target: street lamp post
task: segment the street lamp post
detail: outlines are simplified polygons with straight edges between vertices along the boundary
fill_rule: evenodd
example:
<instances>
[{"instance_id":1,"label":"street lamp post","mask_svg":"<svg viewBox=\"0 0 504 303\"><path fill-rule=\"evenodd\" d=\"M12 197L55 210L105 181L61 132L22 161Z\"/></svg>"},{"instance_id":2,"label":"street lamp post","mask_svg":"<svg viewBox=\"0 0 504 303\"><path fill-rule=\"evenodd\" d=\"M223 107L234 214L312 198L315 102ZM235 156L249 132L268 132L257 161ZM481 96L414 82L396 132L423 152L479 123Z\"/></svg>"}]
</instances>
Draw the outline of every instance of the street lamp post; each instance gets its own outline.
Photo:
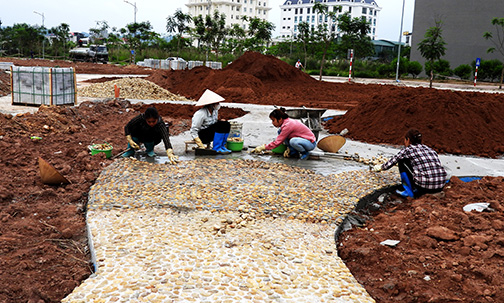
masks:
<instances>
[{"instance_id":1,"label":"street lamp post","mask_svg":"<svg viewBox=\"0 0 504 303\"><path fill-rule=\"evenodd\" d=\"M42 45L42 56L44 60L45 57L45 33L43 38ZM40 15L42 18L42 27L44 28L45 19L44 14L45 13L40 13L36 11L32 11L36 14Z\"/></svg>"},{"instance_id":2,"label":"street lamp post","mask_svg":"<svg viewBox=\"0 0 504 303\"><path fill-rule=\"evenodd\" d=\"M403 30L404 9L405 5L405 0L403 0L402 10L401 19L401 23L399 36L398 51L397 63L396 74L396 82L399 82L399 70L400 62L401 46Z\"/></svg>"},{"instance_id":3,"label":"street lamp post","mask_svg":"<svg viewBox=\"0 0 504 303\"><path fill-rule=\"evenodd\" d=\"M126 0L124 0L124 2L133 6L134 8L134 23L136 23L136 17L137 9L136 2L134 3L132 3Z\"/></svg>"}]
</instances>

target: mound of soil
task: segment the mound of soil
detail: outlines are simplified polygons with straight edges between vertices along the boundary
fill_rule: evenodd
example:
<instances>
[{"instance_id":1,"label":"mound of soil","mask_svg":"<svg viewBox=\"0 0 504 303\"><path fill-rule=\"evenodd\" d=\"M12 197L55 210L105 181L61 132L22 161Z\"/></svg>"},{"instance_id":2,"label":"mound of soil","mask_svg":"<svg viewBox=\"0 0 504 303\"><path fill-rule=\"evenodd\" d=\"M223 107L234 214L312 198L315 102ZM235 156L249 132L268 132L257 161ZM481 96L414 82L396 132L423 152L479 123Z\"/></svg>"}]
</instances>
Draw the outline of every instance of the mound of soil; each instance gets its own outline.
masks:
<instances>
[{"instance_id":1,"label":"mound of soil","mask_svg":"<svg viewBox=\"0 0 504 303\"><path fill-rule=\"evenodd\" d=\"M364 227L350 229L339 236L338 252L356 278L366 289L377 302L504 302L504 277L501 272L504 264L504 179L487 177L466 184L453 176L444 191L445 197L424 196L418 199L398 200L392 196L386 199L384 209L370 214L371 218ZM463 207L471 203L490 202L489 210L482 212L464 212ZM396 247L384 246L379 243L388 239L401 241ZM375 205L382 202L376 201L369 201Z\"/></svg>"},{"instance_id":2,"label":"mound of soil","mask_svg":"<svg viewBox=\"0 0 504 303\"><path fill-rule=\"evenodd\" d=\"M504 137L496 134L504 134L504 95L496 94L469 92L457 92L424 88L393 88L390 94L378 94L367 100L359 102L356 107L351 109L344 115L328 121L324 126L332 133L337 133L346 128L350 131L347 136L353 139L370 143L379 143L402 145L405 132L410 128L418 128L423 135L423 142L441 153L472 155L487 157L500 157L504 152Z\"/></svg>"},{"instance_id":3,"label":"mound of soil","mask_svg":"<svg viewBox=\"0 0 504 303\"><path fill-rule=\"evenodd\" d=\"M124 124L149 105L136 104L132 105L127 101L110 101L101 103L86 102L77 107L51 107L43 106L34 114L26 114L15 116L0 114L0 161L2 165L0 182L0 302L59 302L92 273L85 226L85 212L88 192L103 168L113 162L100 154L90 156L88 144L108 142L114 146L113 155L118 153L127 146L124 137ZM192 116L196 108L191 105L156 103L156 107L165 120L171 124L170 133L176 135L189 129ZM59 186L42 184L39 173L38 157L43 158L72 183ZM222 107L219 112L222 117L229 119L241 116L246 113L239 109ZM30 139L34 135L43 139Z\"/></svg>"}]
</instances>

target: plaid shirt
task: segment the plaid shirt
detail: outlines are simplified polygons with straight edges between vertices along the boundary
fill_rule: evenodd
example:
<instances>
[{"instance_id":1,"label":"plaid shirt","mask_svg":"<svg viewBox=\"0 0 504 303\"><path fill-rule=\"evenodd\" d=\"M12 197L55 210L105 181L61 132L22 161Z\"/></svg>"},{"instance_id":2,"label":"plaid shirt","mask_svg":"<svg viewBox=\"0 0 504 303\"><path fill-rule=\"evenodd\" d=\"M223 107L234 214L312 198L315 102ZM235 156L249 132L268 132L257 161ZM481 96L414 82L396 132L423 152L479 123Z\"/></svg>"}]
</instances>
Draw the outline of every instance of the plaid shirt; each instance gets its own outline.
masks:
<instances>
[{"instance_id":1,"label":"plaid shirt","mask_svg":"<svg viewBox=\"0 0 504 303\"><path fill-rule=\"evenodd\" d=\"M383 164L382 169L386 170L394 166L400 160L409 159L411 163L413 171L412 173L416 185L426 189L438 189L443 187L447 179L447 174L440 161L436 152L427 146L422 144L417 144L415 145L411 145L401 150L398 154L394 156L387 162Z\"/></svg>"}]
</instances>

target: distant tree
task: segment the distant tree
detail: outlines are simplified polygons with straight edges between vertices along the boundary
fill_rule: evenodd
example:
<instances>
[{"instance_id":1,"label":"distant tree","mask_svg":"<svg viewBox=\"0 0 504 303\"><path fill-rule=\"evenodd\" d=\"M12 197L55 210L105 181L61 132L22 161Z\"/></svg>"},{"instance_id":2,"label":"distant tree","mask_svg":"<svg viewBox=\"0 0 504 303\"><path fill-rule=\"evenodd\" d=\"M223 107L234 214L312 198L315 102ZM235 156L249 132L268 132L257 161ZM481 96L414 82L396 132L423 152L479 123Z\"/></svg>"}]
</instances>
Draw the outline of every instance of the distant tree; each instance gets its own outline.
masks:
<instances>
[{"instance_id":1,"label":"distant tree","mask_svg":"<svg viewBox=\"0 0 504 303\"><path fill-rule=\"evenodd\" d=\"M3 51L7 54L19 54L23 56L30 56L31 52L37 53L41 53L42 46L42 42L44 39L45 28L40 26L32 26L25 23L15 24L10 27L4 27L0 28L0 44Z\"/></svg>"},{"instance_id":2,"label":"distant tree","mask_svg":"<svg viewBox=\"0 0 504 303\"><path fill-rule=\"evenodd\" d=\"M445 43L442 37L441 21L436 21L434 27L430 27L426 32L424 36L425 39L421 41L418 45L418 49L423 57L427 60L426 65L426 72L430 71L430 82L429 87L432 88L432 84L434 75L434 71L433 66L435 61L440 59L444 55L446 50Z\"/></svg>"},{"instance_id":3,"label":"distant tree","mask_svg":"<svg viewBox=\"0 0 504 303\"><path fill-rule=\"evenodd\" d=\"M182 35L189 30L189 25L193 18L189 14L185 14L179 9L177 9L174 15L167 17L167 21L166 28L167 32L170 33L177 32L177 55L179 58L180 48L180 43L182 39Z\"/></svg>"},{"instance_id":4,"label":"distant tree","mask_svg":"<svg viewBox=\"0 0 504 303\"><path fill-rule=\"evenodd\" d=\"M146 21L147 22L135 23L131 23L126 26L126 28L121 28L120 33L122 34L126 44L133 53L131 57L131 61L135 64L136 58L136 52L141 52L152 43L153 43L155 39L159 37L159 34L155 33L152 29L150 22Z\"/></svg>"},{"instance_id":5,"label":"distant tree","mask_svg":"<svg viewBox=\"0 0 504 303\"><path fill-rule=\"evenodd\" d=\"M229 37L226 41L227 47L233 54L237 56L241 56L243 54L244 50L244 42L246 35L245 31L241 25L235 23L230 28L228 33Z\"/></svg>"},{"instance_id":6,"label":"distant tree","mask_svg":"<svg viewBox=\"0 0 504 303\"><path fill-rule=\"evenodd\" d=\"M348 11L338 17L338 26L341 32L341 40L338 46L339 55L343 58L347 56L348 49L354 49L355 58L365 58L373 55L375 51L374 46L368 34L371 30L371 26L369 22L367 22L365 18L352 18Z\"/></svg>"},{"instance_id":7,"label":"distant tree","mask_svg":"<svg viewBox=\"0 0 504 303\"><path fill-rule=\"evenodd\" d=\"M297 39L302 45L303 46L304 58L303 68L307 69L306 68L307 64L307 49L309 44L311 43L312 37L310 29L310 25L306 22L300 22L298 25L298 30Z\"/></svg>"},{"instance_id":8,"label":"distant tree","mask_svg":"<svg viewBox=\"0 0 504 303\"><path fill-rule=\"evenodd\" d=\"M67 47L69 39L69 35L68 34L70 29L68 24L64 23L63 23L58 26L52 28L48 31L56 37L53 40L52 45L53 55L57 56L60 55L66 56L67 54Z\"/></svg>"},{"instance_id":9,"label":"distant tree","mask_svg":"<svg viewBox=\"0 0 504 303\"><path fill-rule=\"evenodd\" d=\"M496 34L495 35L491 32L485 32L483 36L486 39L491 41L495 46L487 50L488 54L497 51L504 57L504 18L493 18L491 22L493 26L494 24ZM502 87L504 76L504 66L502 67L500 78L500 82L499 89L502 89Z\"/></svg>"},{"instance_id":10,"label":"distant tree","mask_svg":"<svg viewBox=\"0 0 504 303\"><path fill-rule=\"evenodd\" d=\"M316 36L318 37L321 45L322 51L322 57L320 66L319 77L319 81L323 80L322 79L322 75L327 52L331 44L335 39L335 29L336 25L334 24L336 20L337 16L336 11L329 12L328 6L318 1L313 7L313 11L317 13L318 21L322 19L327 22L318 23L317 26ZM335 7L339 9L339 6Z\"/></svg>"},{"instance_id":11,"label":"distant tree","mask_svg":"<svg viewBox=\"0 0 504 303\"><path fill-rule=\"evenodd\" d=\"M503 68L502 62L496 59L492 59L494 60L481 60L480 66L478 70L478 78L483 79L488 79L492 82L500 77L502 68ZM475 67L475 63L474 61L474 65Z\"/></svg>"},{"instance_id":12,"label":"distant tree","mask_svg":"<svg viewBox=\"0 0 504 303\"><path fill-rule=\"evenodd\" d=\"M272 38L272 33L275 28L274 24L265 20L261 19L257 17L250 18L244 17L243 19L250 22L249 23L247 34L249 37L246 43L248 49L263 52L265 48Z\"/></svg>"},{"instance_id":13,"label":"distant tree","mask_svg":"<svg viewBox=\"0 0 504 303\"><path fill-rule=\"evenodd\" d=\"M466 64L461 64L463 65L460 65L454 69L454 74L462 79L468 79L471 77L473 69L472 69L470 65Z\"/></svg>"},{"instance_id":14,"label":"distant tree","mask_svg":"<svg viewBox=\"0 0 504 303\"><path fill-rule=\"evenodd\" d=\"M413 76L413 78L415 78L422 72L423 68L421 64L417 61L410 61L407 66L407 72Z\"/></svg>"},{"instance_id":15,"label":"distant tree","mask_svg":"<svg viewBox=\"0 0 504 303\"><path fill-rule=\"evenodd\" d=\"M89 29L90 33L90 39L92 44L104 44L108 36L109 25L108 25L107 21L96 21L96 26L95 28L91 28Z\"/></svg>"},{"instance_id":16,"label":"distant tree","mask_svg":"<svg viewBox=\"0 0 504 303\"><path fill-rule=\"evenodd\" d=\"M198 17L193 18L194 28L192 31L197 38L199 47L203 44L206 48L206 58L208 58L209 52L213 47L216 51L217 56L218 56L220 45L226 36L227 32L225 25L225 14L220 14L216 9L212 15L207 15L203 18L202 14L197 16Z\"/></svg>"},{"instance_id":17,"label":"distant tree","mask_svg":"<svg viewBox=\"0 0 504 303\"><path fill-rule=\"evenodd\" d=\"M407 69L409 61L407 58L401 57L400 58L399 71L399 75L405 74L408 72ZM397 67L397 58L394 58L391 63L392 67Z\"/></svg>"}]
</instances>

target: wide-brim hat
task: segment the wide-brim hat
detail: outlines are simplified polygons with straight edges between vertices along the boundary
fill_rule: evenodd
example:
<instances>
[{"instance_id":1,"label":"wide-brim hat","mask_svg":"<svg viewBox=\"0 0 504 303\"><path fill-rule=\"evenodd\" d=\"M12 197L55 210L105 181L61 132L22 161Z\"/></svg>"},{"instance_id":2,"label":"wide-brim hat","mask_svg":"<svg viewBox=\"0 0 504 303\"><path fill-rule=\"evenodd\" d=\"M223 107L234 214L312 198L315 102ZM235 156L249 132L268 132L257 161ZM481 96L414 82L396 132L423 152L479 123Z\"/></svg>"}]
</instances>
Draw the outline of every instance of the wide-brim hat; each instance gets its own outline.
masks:
<instances>
[{"instance_id":1,"label":"wide-brim hat","mask_svg":"<svg viewBox=\"0 0 504 303\"><path fill-rule=\"evenodd\" d=\"M205 105L217 103L225 100L223 97L208 89L207 88L195 105L196 106L203 106Z\"/></svg>"}]
</instances>

